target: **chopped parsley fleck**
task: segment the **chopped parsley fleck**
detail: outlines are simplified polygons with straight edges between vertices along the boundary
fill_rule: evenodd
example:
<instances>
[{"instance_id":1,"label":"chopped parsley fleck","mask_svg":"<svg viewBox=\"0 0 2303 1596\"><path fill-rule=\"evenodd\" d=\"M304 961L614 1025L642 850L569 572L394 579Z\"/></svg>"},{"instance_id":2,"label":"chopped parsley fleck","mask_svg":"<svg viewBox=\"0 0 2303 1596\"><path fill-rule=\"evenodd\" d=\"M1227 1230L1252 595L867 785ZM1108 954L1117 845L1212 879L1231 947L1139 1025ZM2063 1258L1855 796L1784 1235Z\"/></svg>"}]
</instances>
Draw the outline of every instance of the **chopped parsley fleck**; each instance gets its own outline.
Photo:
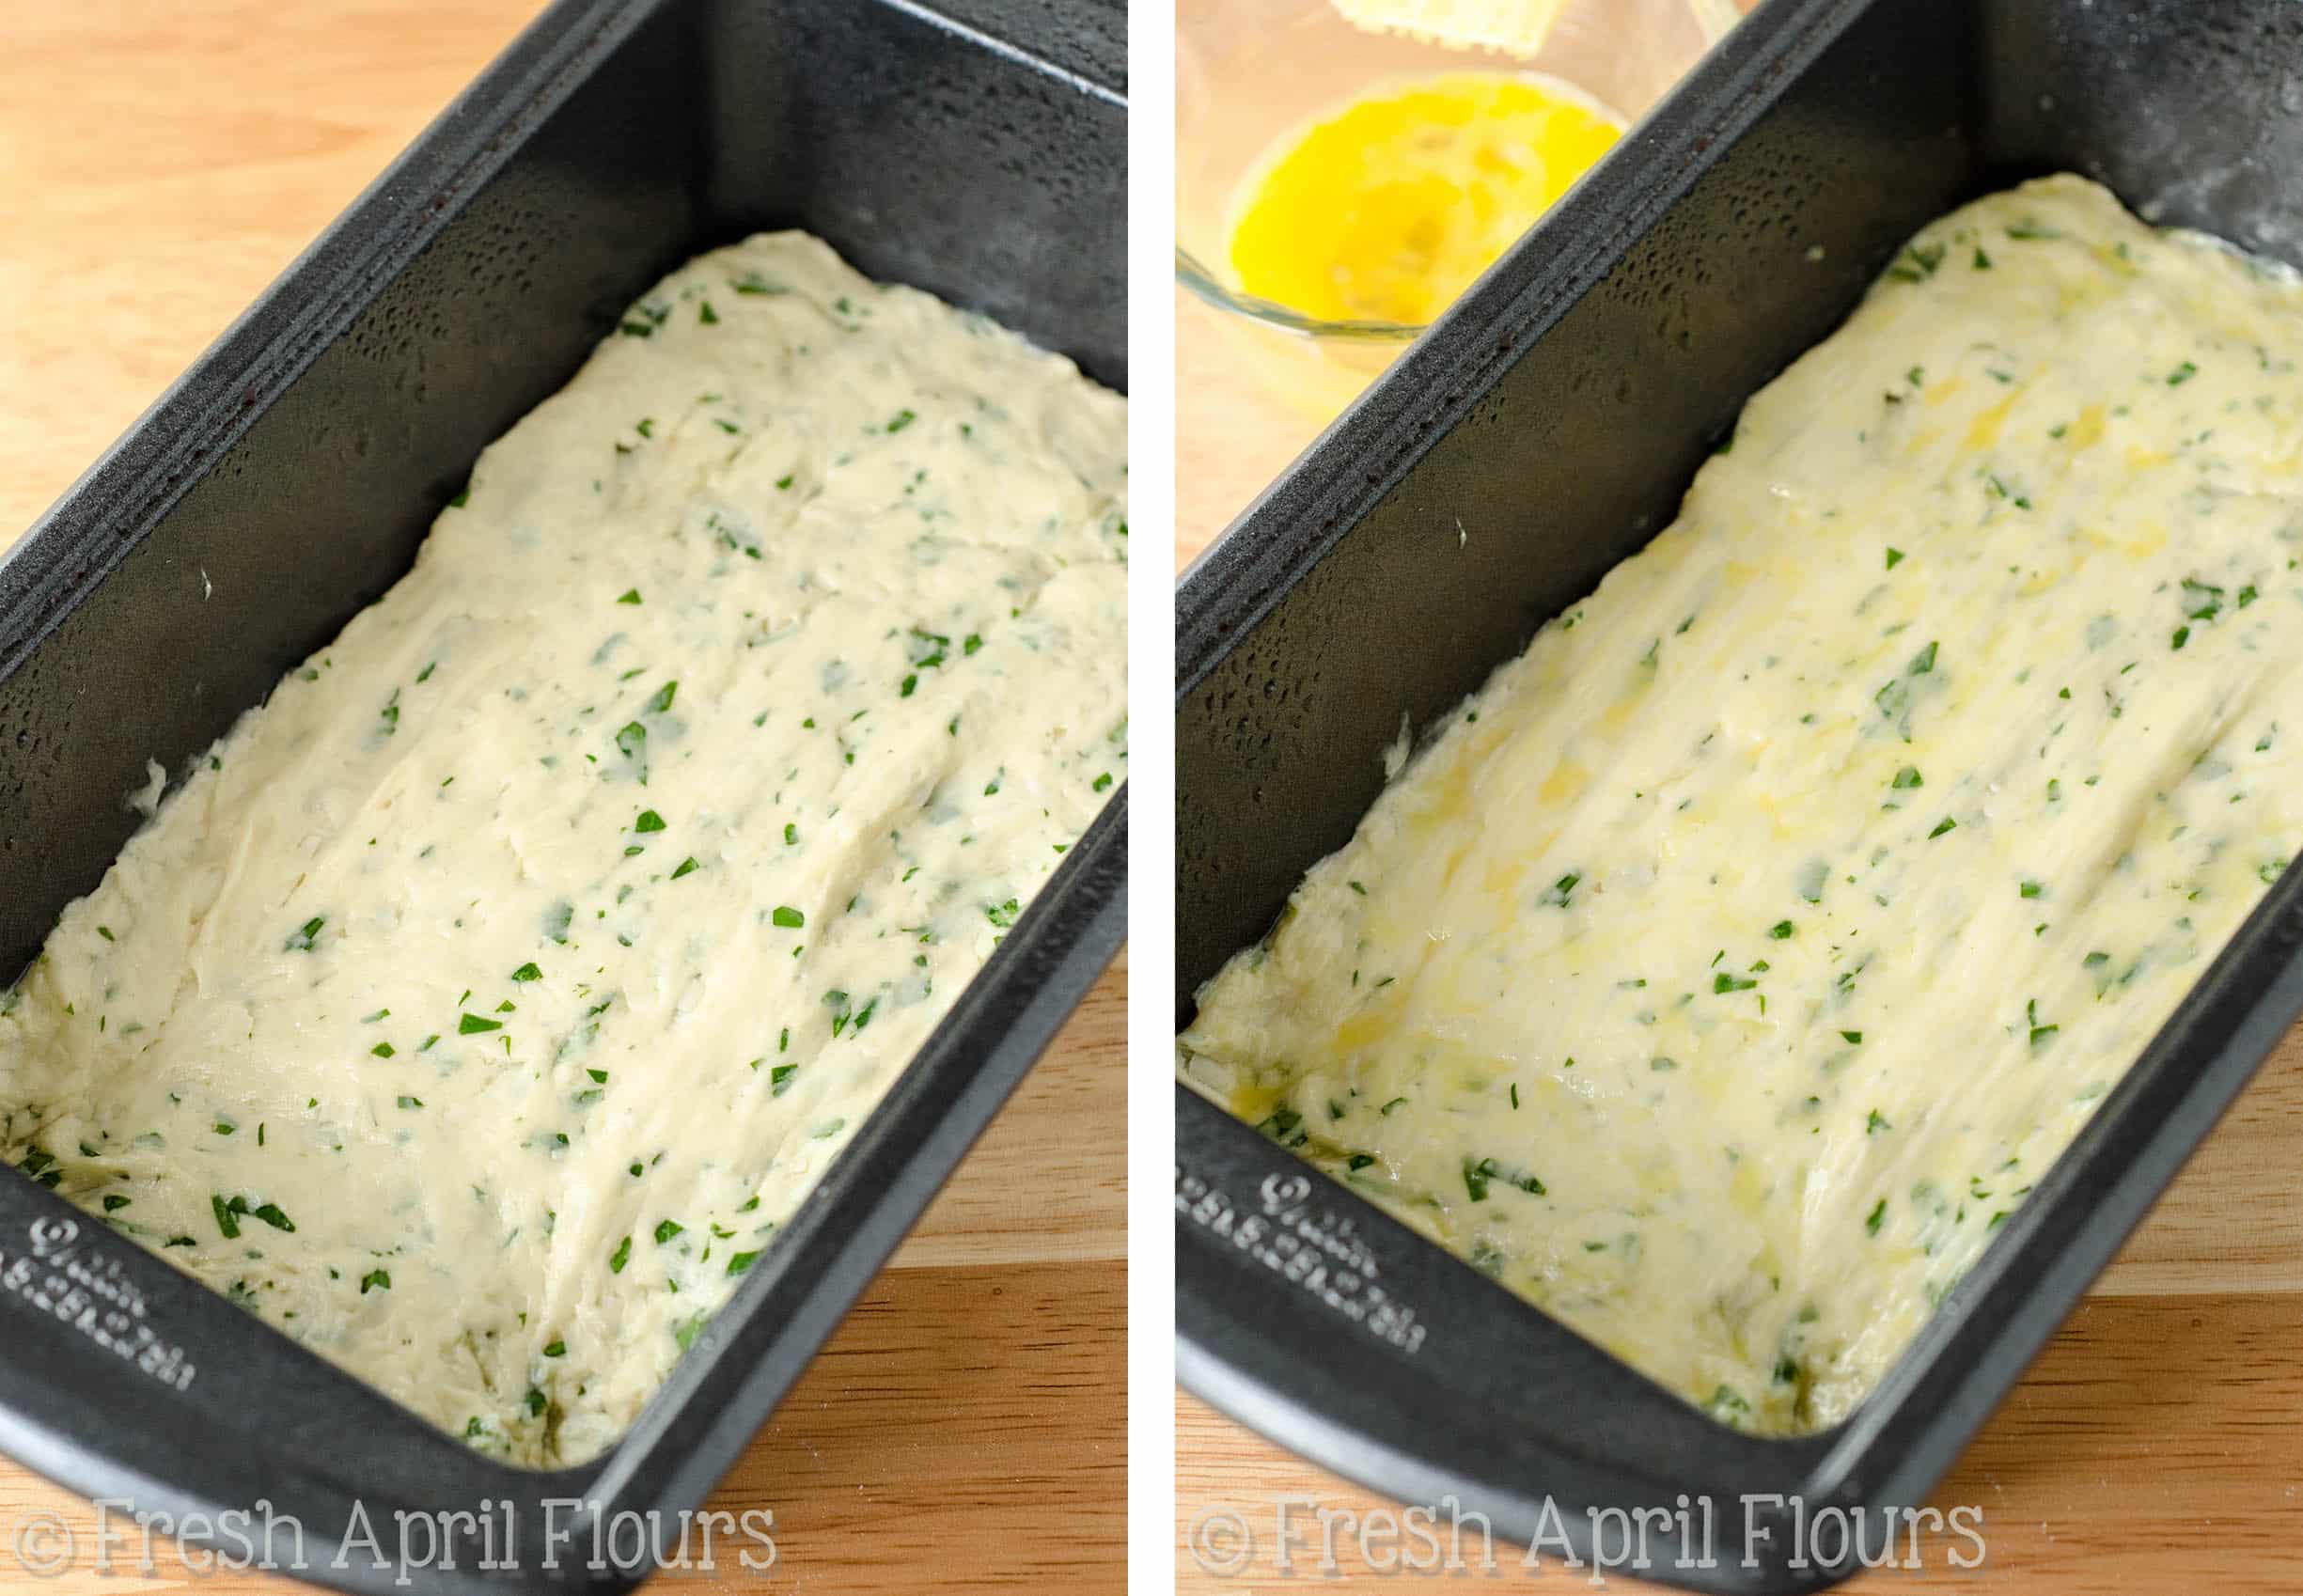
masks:
<instances>
[{"instance_id":1,"label":"chopped parsley fleck","mask_svg":"<svg viewBox=\"0 0 2303 1596\"><path fill-rule=\"evenodd\" d=\"M1939 243L1923 245L1916 243L1907 246L1884 274L1892 281L1919 282L1933 275L1943 260L1946 246Z\"/></svg>"}]
</instances>

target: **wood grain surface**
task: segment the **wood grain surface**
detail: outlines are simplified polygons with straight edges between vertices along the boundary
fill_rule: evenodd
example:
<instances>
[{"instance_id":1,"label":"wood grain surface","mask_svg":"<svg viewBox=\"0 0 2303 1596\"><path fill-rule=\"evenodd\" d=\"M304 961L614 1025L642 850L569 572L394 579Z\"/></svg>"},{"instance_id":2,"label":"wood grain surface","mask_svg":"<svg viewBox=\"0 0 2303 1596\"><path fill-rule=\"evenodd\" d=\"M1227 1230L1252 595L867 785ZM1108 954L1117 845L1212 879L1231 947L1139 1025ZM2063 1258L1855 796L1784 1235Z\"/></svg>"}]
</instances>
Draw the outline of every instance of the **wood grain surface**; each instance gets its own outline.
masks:
<instances>
[{"instance_id":1,"label":"wood grain surface","mask_svg":"<svg viewBox=\"0 0 2303 1596\"><path fill-rule=\"evenodd\" d=\"M12 0L0 7L0 531L4 549L540 8L535 0L303 0L294 6L216 0ZM755 1574L721 1557L719 1573L666 1574L663 1587L830 1592L1120 1588L1124 1572L1124 958L1104 980L723 1486L712 1507L773 1510L777 1564ZM85 1503L0 1458L0 1590L123 1594L184 1582L220 1596L290 1589L277 1575L187 1570L164 1544L148 1578L129 1551L96 1572L93 1514ZM74 1536L73 1553L54 1578L33 1579L24 1553L55 1547L59 1526Z\"/></svg>"},{"instance_id":2,"label":"wood grain surface","mask_svg":"<svg viewBox=\"0 0 2303 1596\"><path fill-rule=\"evenodd\" d=\"M2303 1591L2303 1188L2296 1172L2303 1140L2303 1031L2291 1035L1936 1493L1935 1505L1981 1508L1985 1549L1982 1569L1962 1573L1948 1560L1957 1537L1923 1541L1920 1570L1875 1570L1846 1588L1870 1593L1950 1589L2107 1596L2185 1590L2252 1595ZM1386 1503L1264 1441L1198 1400L1177 1394L1178 1589L1192 1596L1293 1589L1321 1581L1319 1526L1298 1506L1292 1573L1277 1566L1277 1500L1298 1499L1362 1516ZM1212 310L1178 293L1178 569L1187 562L1318 432L1320 423L1273 397ZM1390 1575L1416 1588L1577 1589L1590 1572L1528 1573L1517 1548L1497 1547L1497 1568ZM1211 1570L1193 1557L1192 1534L1242 1515L1257 1541L1236 1573L1206 1543ZM1381 1578L1346 1531L1338 1535L1340 1577ZM1617 1573L1610 1588L1653 1588Z\"/></svg>"}]
</instances>

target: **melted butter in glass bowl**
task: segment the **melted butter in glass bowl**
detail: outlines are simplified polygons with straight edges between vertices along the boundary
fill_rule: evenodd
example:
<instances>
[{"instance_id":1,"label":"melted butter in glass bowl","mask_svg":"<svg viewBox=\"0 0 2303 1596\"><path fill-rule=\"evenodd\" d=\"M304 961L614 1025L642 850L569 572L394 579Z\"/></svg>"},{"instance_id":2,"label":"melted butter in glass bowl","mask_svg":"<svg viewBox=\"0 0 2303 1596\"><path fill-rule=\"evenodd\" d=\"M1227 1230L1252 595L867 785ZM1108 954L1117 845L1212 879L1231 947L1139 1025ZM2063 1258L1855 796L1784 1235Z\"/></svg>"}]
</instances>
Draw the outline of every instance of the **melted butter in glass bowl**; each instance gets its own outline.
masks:
<instances>
[{"instance_id":1,"label":"melted butter in glass bowl","mask_svg":"<svg viewBox=\"0 0 2303 1596\"><path fill-rule=\"evenodd\" d=\"M1488 52L1455 50L1352 26L1324 0L1178 0L1178 282L1213 311L1258 377L1308 419L1323 424L1341 409L1565 191L1702 54L1712 36L1686 0L1579 0L1568 6L1537 57L1524 62Z\"/></svg>"}]
</instances>

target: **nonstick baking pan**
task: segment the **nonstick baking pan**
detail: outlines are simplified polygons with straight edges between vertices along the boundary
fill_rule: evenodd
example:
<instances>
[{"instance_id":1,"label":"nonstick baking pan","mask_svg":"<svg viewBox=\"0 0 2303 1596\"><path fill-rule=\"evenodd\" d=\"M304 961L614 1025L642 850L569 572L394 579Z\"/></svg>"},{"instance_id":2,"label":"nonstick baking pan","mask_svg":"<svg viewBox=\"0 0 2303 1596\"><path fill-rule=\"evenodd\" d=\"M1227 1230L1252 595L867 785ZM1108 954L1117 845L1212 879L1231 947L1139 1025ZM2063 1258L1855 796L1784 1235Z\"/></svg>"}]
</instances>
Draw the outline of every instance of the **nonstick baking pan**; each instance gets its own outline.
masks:
<instances>
[{"instance_id":1,"label":"nonstick baking pan","mask_svg":"<svg viewBox=\"0 0 2303 1596\"><path fill-rule=\"evenodd\" d=\"M1263 934L1304 868L1343 843L1377 794L1402 715L1427 726L1669 521L1694 470L1757 387L1833 329L1911 231L1958 202L2029 176L2068 168L2103 180L2141 214L2303 265L2303 8L2272 0L1769 0L1251 507L1181 582L1178 596L1177 1017L1229 955ZM1802 1439L1756 1439L1718 1425L1181 1087L1177 1091L1178 1369L1186 1386L1340 1474L1410 1502L1486 1515L1498 1538L1616 1555L1614 1510L1700 1508L1676 1528L1653 1527L1644 1576L1714 1591L1802 1591L1845 1577L1856 1558L1827 1534L1800 1538L1793 1513L1870 1508L1873 1557L1884 1507L1917 1508L2303 1007L2303 883L2275 888L1875 1392L1837 1429ZM1953 1535L1922 1554L1935 1568L1966 1544Z\"/></svg>"},{"instance_id":2,"label":"nonstick baking pan","mask_svg":"<svg viewBox=\"0 0 2303 1596\"><path fill-rule=\"evenodd\" d=\"M906 282L993 316L1118 387L1126 383L1124 11L1096 0L564 0L526 31L0 563L0 983L24 966L69 900L92 888L139 819L125 803L150 758L179 773L294 665L397 579L481 448L567 381L628 303L681 259L766 227L811 228L870 275ZM654 1567L634 1516L655 1510L676 1557L680 1510L697 1507L1117 949L1125 931L1125 795L1116 796L622 1443L582 1469L534 1473L490 1462L10 1170L0 1176L0 1448L69 1487L174 1515L269 1509L305 1530L304 1576L357 1590L624 1589ZM415 1531L402 1548L393 1514L480 1513L493 1503L494 1557L466 1524L446 1538L453 1567ZM745 1542L720 1537L723 1573Z\"/></svg>"}]
</instances>

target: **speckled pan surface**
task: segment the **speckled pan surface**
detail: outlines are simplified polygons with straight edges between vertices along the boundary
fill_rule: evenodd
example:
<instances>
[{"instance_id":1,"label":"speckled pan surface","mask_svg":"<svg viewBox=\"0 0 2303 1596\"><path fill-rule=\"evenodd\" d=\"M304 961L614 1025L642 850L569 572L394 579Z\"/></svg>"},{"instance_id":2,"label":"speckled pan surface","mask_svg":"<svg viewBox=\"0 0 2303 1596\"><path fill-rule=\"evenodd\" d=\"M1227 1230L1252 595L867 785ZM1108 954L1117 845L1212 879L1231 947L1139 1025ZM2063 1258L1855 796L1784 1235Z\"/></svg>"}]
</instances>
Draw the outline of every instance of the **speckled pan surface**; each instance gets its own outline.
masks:
<instances>
[{"instance_id":1,"label":"speckled pan surface","mask_svg":"<svg viewBox=\"0 0 2303 1596\"><path fill-rule=\"evenodd\" d=\"M800 227L823 236L862 270L992 315L1117 387L1126 385L1124 14L1107 0L564 0L527 31L0 563L0 979L12 979L70 897L91 888L140 818L126 804L150 758L177 770L397 577L481 447L565 382L631 299L683 258L765 227ZM645 1567L543 1570L543 1499L591 1497L608 1513L697 1505L1110 958L1124 935L1125 797L1117 794L1068 861L630 1434L592 1465L546 1475L488 1463L10 1172L0 1172L0 1449L76 1489L176 1513L269 1502L303 1522L328 1581L354 1589L627 1588ZM514 1570L379 1567L364 1554L325 1569L357 1498L370 1519L511 1502L522 1540Z\"/></svg>"},{"instance_id":2,"label":"speckled pan surface","mask_svg":"<svg viewBox=\"0 0 2303 1596\"><path fill-rule=\"evenodd\" d=\"M2003 0L1919 7L1877 0L1772 0L1241 518L1178 589L1178 1015L1229 954L1261 934L1305 867L1342 843L1377 792L1402 718L1426 726L1669 520L1695 467L1757 387L1838 324L1893 249L1922 222L1987 189L2059 168L2100 178L2152 221L2206 228L2248 248L2296 262L2303 16L2274 3L2097 5ZM1453 1495L1519 1540L1543 1530L1547 1498L1574 1540L1590 1507L1670 1506L1678 1493L1801 1494L1811 1507L1918 1503L2303 1006L2303 907L2291 882L2271 896L1880 1389L1838 1429L1797 1441L1761 1441L1719 1428L1188 1093L1178 1091L1179 1363L1186 1384L1269 1434L1364 1482L1415 1501ZM1792 1565L1789 1529L1754 1559L1649 1571L1695 1589L1790 1591L1831 1583L1851 1564Z\"/></svg>"}]
</instances>

